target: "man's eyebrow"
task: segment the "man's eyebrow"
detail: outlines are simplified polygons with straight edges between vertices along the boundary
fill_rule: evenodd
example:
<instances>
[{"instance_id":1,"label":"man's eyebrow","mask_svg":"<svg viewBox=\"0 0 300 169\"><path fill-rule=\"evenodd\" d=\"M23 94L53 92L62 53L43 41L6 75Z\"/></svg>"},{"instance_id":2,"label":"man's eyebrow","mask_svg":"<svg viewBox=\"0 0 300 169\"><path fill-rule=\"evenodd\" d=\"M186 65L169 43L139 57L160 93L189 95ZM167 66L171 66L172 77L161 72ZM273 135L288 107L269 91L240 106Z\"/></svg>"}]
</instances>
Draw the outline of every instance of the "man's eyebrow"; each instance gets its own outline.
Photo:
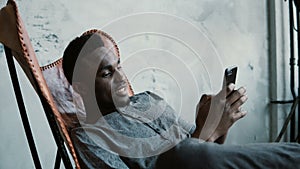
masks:
<instances>
[{"instance_id":1,"label":"man's eyebrow","mask_svg":"<svg viewBox=\"0 0 300 169\"><path fill-rule=\"evenodd\" d=\"M100 68L100 71L107 69L111 69L112 67L112 65L107 65L105 66Z\"/></svg>"},{"instance_id":2,"label":"man's eyebrow","mask_svg":"<svg viewBox=\"0 0 300 169\"><path fill-rule=\"evenodd\" d=\"M100 68L100 72L101 71L105 69L111 69L112 67L112 65L107 65L105 66ZM120 58L118 58L117 64L120 64Z\"/></svg>"}]
</instances>

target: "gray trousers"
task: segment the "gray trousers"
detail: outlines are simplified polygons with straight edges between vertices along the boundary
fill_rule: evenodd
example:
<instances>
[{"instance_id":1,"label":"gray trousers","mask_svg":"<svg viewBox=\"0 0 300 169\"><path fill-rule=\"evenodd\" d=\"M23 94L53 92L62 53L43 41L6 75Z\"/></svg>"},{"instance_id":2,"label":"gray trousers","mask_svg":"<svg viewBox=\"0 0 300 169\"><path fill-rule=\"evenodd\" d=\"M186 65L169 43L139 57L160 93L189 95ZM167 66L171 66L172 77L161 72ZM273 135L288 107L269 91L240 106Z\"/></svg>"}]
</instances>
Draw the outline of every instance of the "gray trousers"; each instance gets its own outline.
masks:
<instances>
[{"instance_id":1,"label":"gray trousers","mask_svg":"<svg viewBox=\"0 0 300 169\"><path fill-rule=\"evenodd\" d=\"M256 169L268 169L266 168L275 169L275 168L282 169L300 169L300 144L294 143L260 143L240 145L221 145L214 143L201 143L196 139L189 138L183 141L173 148L165 153L160 155L156 164L156 168L161 169L213 169L232 168L249 169L247 168Z\"/></svg>"}]
</instances>

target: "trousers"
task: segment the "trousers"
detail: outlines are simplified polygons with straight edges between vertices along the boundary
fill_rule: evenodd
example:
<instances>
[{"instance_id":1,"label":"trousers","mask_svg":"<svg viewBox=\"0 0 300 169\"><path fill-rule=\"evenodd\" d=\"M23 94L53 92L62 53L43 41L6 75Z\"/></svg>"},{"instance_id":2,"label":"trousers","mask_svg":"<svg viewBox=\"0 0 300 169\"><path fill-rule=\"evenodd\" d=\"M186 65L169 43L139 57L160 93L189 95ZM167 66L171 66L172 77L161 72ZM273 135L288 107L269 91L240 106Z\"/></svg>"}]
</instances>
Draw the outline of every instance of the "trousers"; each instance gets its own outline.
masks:
<instances>
[{"instance_id":1,"label":"trousers","mask_svg":"<svg viewBox=\"0 0 300 169\"><path fill-rule=\"evenodd\" d=\"M161 169L224 169L230 168L253 169L268 169L266 168L275 169L300 169L300 144L294 143L257 143L241 145L223 145L207 142L201 143L197 140L199 139L189 138L181 142L173 148L159 156L156 163L156 168Z\"/></svg>"}]
</instances>

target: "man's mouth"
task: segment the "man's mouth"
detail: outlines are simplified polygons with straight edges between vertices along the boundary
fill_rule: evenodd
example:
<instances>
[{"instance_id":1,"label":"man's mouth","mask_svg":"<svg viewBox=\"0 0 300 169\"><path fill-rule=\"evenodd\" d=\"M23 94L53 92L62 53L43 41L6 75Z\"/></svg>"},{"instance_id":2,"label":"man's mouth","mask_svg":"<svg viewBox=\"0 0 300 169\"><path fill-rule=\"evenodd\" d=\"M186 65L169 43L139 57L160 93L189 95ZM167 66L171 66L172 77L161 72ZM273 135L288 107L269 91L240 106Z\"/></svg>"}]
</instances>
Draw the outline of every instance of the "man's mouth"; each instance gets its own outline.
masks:
<instances>
[{"instance_id":1,"label":"man's mouth","mask_svg":"<svg viewBox=\"0 0 300 169\"><path fill-rule=\"evenodd\" d=\"M122 87L117 88L115 92L117 94L115 95L122 96L129 94L127 92L127 86L125 85L120 86Z\"/></svg>"}]
</instances>

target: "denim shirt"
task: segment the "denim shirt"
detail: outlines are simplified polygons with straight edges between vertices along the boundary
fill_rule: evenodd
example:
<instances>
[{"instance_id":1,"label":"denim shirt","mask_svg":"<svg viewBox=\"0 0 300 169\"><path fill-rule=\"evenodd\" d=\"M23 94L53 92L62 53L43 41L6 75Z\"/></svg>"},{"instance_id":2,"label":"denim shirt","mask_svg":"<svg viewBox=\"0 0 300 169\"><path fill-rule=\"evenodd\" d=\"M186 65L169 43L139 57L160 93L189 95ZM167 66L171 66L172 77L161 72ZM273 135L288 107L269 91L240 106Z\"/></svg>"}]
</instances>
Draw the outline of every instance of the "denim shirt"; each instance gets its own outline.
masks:
<instances>
[{"instance_id":1,"label":"denim shirt","mask_svg":"<svg viewBox=\"0 0 300 169\"><path fill-rule=\"evenodd\" d=\"M147 91L130 97L130 102L127 107L121 108L117 112L113 112L98 119L96 123L92 124L84 124L80 127L74 128L71 132L71 137L78 155L80 164L85 168L116 168L120 169L133 168L154 168L158 155L167 151L186 138L195 131L195 125L189 123L178 117L173 109L161 98L153 93Z\"/></svg>"}]
</instances>

